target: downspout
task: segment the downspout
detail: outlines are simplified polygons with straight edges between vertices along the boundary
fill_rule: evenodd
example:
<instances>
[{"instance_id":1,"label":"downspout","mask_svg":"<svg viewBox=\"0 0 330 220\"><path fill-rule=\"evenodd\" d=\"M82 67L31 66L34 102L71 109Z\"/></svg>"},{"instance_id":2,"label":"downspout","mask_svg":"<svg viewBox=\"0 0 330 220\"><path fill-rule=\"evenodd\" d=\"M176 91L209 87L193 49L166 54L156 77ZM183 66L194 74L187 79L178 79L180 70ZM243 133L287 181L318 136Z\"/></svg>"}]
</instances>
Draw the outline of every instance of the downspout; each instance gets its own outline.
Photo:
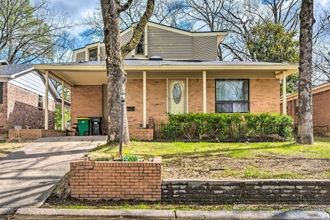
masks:
<instances>
[{"instance_id":1,"label":"downspout","mask_svg":"<svg viewBox=\"0 0 330 220\"><path fill-rule=\"evenodd\" d=\"M48 120L49 120L48 117L48 106L49 108L48 100L49 84L49 73L50 72L46 71L45 89L45 124L44 122L45 128L43 129L48 130L49 125L47 124L49 123Z\"/></svg>"}]
</instances>

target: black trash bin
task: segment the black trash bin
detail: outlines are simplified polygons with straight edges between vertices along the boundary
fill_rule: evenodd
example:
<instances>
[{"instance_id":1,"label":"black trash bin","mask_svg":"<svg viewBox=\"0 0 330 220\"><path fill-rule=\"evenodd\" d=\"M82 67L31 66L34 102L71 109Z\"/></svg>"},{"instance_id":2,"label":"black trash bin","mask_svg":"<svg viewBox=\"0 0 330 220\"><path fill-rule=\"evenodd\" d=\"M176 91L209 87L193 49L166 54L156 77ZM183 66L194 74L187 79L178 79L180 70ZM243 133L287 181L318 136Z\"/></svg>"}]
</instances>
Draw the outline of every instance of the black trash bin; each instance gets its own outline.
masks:
<instances>
[{"instance_id":1,"label":"black trash bin","mask_svg":"<svg viewBox=\"0 0 330 220\"><path fill-rule=\"evenodd\" d=\"M91 118L92 126L92 135L101 135L101 123L102 117L93 117Z\"/></svg>"}]
</instances>

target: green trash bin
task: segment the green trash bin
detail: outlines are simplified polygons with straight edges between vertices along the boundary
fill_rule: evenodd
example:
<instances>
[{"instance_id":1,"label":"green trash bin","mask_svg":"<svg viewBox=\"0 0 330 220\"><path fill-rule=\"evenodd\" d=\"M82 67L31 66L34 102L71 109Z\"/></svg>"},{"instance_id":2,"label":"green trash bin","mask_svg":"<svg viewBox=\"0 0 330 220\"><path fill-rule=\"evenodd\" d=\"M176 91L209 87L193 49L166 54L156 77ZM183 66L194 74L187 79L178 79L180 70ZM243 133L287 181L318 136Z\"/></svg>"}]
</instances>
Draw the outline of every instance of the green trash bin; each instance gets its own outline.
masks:
<instances>
[{"instance_id":1,"label":"green trash bin","mask_svg":"<svg viewBox=\"0 0 330 220\"><path fill-rule=\"evenodd\" d=\"M78 124L78 135L81 136L88 136L89 134L90 122L90 118L77 118Z\"/></svg>"}]
</instances>

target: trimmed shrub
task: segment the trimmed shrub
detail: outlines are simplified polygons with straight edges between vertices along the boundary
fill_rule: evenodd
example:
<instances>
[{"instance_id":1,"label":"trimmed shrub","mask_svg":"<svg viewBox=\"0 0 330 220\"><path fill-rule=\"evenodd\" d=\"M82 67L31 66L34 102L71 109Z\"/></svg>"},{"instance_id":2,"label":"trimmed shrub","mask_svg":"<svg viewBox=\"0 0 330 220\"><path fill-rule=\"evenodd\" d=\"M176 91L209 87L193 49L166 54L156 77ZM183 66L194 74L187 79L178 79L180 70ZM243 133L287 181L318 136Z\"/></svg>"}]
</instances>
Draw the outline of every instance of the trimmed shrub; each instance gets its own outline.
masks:
<instances>
[{"instance_id":1,"label":"trimmed shrub","mask_svg":"<svg viewBox=\"0 0 330 220\"><path fill-rule=\"evenodd\" d=\"M287 115L264 113L257 114L245 113L246 114L238 113L229 114L221 113L195 113L173 114L167 113L169 124L162 123L160 126L160 139L177 139L200 140L216 140L214 141L230 139L235 140L235 139L258 138L267 137L275 135L284 139L288 138L292 132L293 118Z\"/></svg>"}]
</instances>

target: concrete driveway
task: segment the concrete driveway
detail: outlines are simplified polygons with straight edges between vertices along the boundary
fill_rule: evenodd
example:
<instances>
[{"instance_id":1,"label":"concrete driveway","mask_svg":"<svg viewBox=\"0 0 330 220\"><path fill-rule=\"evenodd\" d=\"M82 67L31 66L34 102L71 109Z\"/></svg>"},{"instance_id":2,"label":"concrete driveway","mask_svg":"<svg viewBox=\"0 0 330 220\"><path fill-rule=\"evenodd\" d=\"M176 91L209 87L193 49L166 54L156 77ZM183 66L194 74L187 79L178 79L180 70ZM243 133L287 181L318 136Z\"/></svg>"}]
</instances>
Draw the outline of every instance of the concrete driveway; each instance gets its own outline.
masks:
<instances>
[{"instance_id":1,"label":"concrete driveway","mask_svg":"<svg viewBox=\"0 0 330 220\"><path fill-rule=\"evenodd\" d=\"M68 172L70 168L70 161L80 158L87 152L96 147L97 145L106 143L107 136L67 136L65 137L54 137L42 138L30 143L0 159L0 215L6 215L13 214L18 208L31 206L38 207L45 201L64 174Z\"/></svg>"}]
</instances>

